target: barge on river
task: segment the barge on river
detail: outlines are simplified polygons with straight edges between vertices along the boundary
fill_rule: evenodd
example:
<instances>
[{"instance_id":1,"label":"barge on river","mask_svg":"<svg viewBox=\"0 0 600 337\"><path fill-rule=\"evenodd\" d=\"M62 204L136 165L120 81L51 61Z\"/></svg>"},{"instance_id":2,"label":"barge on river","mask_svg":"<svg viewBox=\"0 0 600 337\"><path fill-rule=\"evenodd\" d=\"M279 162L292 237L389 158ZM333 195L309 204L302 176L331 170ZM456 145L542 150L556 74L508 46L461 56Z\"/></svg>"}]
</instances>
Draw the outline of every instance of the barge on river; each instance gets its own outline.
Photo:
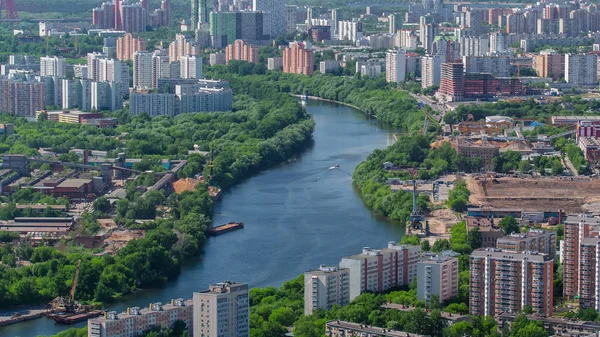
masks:
<instances>
[{"instance_id":1,"label":"barge on river","mask_svg":"<svg viewBox=\"0 0 600 337\"><path fill-rule=\"evenodd\" d=\"M48 317L52 318L57 324L61 324L68 325L86 321L91 318L94 318L102 315L104 311L96 310L92 310L90 311L73 314L67 314L57 313L49 314Z\"/></svg>"},{"instance_id":2,"label":"barge on river","mask_svg":"<svg viewBox=\"0 0 600 337\"><path fill-rule=\"evenodd\" d=\"M231 222L226 224L215 227L209 228L207 231L207 235L210 236L215 236L239 229L243 229L244 227L244 223L242 222Z\"/></svg>"}]
</instances>

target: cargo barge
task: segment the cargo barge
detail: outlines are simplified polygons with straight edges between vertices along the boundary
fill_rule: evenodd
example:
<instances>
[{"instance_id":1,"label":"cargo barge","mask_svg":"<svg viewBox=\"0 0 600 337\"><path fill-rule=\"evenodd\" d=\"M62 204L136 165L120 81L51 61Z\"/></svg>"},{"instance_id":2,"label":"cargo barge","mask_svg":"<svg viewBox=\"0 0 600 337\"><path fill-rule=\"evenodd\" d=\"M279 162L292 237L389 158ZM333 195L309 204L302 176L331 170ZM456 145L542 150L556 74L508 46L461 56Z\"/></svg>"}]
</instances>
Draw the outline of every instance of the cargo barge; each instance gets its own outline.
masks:
<instances>
[{"instance_id":1,"label":"cargo barge","mask_svg":"<svg viewBox=\"0 0 600 337\"><path fill-rule=\"evenodd\" d=\"M93 310L87 312L75 314L49 314L48 317L52 318L57 324L61 324L68 325L77 323L85 321L91 318L94 318L102 315L104 313L99 310Z\"/></svg>"},{"instance_id":2,"label":"cargo barge","mask_svg":"<svg viewBox=\"0 0 600 337\"><path fill-rule=\"evenodd\" d=\"M229 232L235 230L244 228L244 223L242 222L231 222L226 224L215 227L209 228L207 231L207 235L210 236L215 236Z\"/></svg>"}]
</instances>

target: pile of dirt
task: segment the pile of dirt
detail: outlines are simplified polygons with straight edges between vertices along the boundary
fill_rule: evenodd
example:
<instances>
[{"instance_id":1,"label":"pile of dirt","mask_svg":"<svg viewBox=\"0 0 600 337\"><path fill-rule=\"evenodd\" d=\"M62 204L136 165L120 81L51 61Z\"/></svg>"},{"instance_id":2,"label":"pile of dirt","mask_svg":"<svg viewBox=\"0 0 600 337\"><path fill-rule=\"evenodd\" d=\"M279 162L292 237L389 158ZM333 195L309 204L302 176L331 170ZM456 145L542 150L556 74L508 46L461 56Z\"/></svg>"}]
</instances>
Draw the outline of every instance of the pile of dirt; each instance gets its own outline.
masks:
<instances>
[{"instance_id":1,"label":"pile of dirt","mask_svg":"<svg viewBox=\"0 0 600 337\"><path fill-rule=\"evenodd\" d=\"M173 183L173 187L176 194L180 194L186 191L194 191L196 187L201 181L197 179L189 178L183 178L185 179L180 179L177 181Z\"/></svg>"},{"instance_id":2,"label":"pile of dirt","mask_svg":"<svg viewBox=\"0 0 600 337\"><path fill-rule=\"evenodd\" d=\"M441 209L435 211L431 213L431 216L427 218L429 225L430 231L432 234L441 235L448 234L450 229L460 220L456 216L454 212L448 209Z\"/></svg>"}]
</instances>

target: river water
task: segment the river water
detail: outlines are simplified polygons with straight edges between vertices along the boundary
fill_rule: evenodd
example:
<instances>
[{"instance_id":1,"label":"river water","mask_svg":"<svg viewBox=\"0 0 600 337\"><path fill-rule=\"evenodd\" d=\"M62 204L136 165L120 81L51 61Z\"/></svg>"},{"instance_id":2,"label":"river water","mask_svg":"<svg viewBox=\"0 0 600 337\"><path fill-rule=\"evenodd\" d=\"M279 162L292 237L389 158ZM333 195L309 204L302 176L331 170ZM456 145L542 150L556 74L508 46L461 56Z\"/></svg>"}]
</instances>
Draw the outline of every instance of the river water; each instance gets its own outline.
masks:
<instances>
[{"instance_id":1,"label":"river water","mask_svg":"<svg viewBox=\"0 0 600 337\"><path fill-rule=\"evenodd\" d=\"M400 240L403 230L401 226L376 217L365 206L352 186L351 175L355 167L375 149L387 147L394 141L392 130L381 128L376 121L370 120L357 110L346 106L320 101L310 101L306 107L315 119L314 145L296 159L248 179L225 193L215 209L214 222L220 224L232 221L243 221L246 228L208 239L202 258L183 267L181 275L162 289L140 291L106 308L119 311L125 310L127 306L146 306L151 302L168 302L172 298L190 298L193 292L206 289L210 283L228 280L250 283L250 287L278 286L304 272L316 268L321 264L336 265L343 256L359 253L362 247L385 247L390 240ZM36 320L0 328L0 336L14 336L29 337L55 334L68 327L55 325L51 319L43 318ZM339 169L328 169L339 163Z\"/></svg>"}]
</instances>

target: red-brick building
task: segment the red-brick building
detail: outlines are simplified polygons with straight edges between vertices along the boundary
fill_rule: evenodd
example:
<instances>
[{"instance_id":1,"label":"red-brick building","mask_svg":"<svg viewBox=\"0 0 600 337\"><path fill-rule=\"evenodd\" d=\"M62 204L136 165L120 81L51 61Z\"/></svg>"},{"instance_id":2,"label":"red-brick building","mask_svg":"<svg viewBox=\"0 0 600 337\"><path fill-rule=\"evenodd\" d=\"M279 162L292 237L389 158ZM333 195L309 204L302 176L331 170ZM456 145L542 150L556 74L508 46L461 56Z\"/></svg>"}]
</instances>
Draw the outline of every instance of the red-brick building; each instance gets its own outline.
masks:
<instances>
[{"instance_id":1,"label":"red-brick building","mask_svg":"<svg viewBox=\"0 0 600 337\"><path fill-rule=\"evenodd\" d=\"M285 49L283 53L283 73L293 73L298 74L309 75L313 74L314 70L314 52L310 50L305 49L304 44L295 42L290 45L290 47Z\"/></svg>"}]
</instances>

